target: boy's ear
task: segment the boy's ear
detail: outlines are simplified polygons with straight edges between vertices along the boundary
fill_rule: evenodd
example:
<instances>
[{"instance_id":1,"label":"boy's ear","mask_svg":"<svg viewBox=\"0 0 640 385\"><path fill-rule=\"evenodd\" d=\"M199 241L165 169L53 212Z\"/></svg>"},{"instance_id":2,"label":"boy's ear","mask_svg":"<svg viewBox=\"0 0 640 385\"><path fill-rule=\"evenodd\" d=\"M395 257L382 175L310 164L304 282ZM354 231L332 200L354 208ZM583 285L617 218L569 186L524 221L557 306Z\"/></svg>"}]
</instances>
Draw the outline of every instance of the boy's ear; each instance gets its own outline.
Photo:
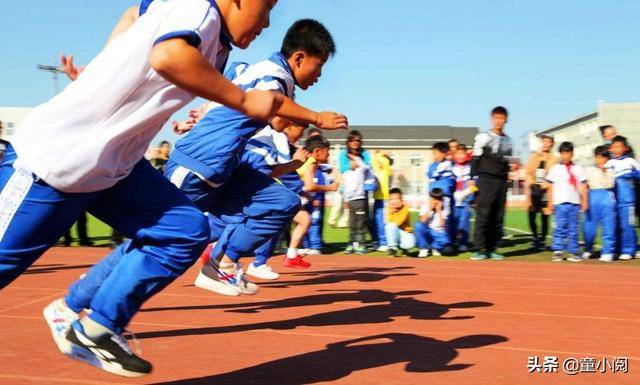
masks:
<instances>
[{"instance_id":1,"label":"boy's ear","mask_svg":"<svg viewBox=\"0 0 640 385\"><path fill-rule=\"evenodd\" d=\"M306 56L306 54L302 51L297 51L293 54L293 58L296 65L299 68L304 60Z\"/></svg>"}]
</instances>

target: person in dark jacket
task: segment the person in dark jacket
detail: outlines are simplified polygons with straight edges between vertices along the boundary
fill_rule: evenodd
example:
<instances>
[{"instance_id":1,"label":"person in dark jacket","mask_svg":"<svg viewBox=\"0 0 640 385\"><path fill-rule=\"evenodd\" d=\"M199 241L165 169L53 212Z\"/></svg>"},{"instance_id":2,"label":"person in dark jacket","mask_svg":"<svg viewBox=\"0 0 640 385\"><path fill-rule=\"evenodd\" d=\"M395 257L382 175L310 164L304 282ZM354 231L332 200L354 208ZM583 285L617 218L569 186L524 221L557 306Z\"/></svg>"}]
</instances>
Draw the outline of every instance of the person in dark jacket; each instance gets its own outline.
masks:
<instances>
[{"instance_id":1,"label":"person in dark jacket","mask_svg":"<svg viewBox=\"0 0 640 385\"><path fill-rule=\"evenodd\" d=\"M474 243L478 251L470 258L474 260L491 259L504 259L502 255L495 252L497 244L503 232L503 223L508 183L508 174L510 169L509 158L513 152L513 145L511 140L504 132L504 128L508 120L508 112L506 108L499 106L492 110L491 117L493 126L491 130L478 134L475 139L471 169L471 176L475 179L478 190L476 202L476 219L474 237Z\"/></svg>"}]
</instances>

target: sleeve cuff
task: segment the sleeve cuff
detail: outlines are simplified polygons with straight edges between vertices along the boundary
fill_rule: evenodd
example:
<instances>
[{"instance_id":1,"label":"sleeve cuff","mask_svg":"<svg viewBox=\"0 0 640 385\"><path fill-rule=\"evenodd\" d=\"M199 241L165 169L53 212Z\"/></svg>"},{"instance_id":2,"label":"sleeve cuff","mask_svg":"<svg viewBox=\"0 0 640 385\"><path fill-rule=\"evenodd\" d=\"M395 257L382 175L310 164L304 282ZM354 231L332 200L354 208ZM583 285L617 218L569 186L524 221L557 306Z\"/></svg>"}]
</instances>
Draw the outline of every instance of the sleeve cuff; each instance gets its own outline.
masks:
<instances>
[{"instance_id":1,"label":"sleeve cuff","mask_svg":"<svg viewBox=\"0 0 640 385\"><path fill-rule=\"evenodd\" d=\"M187 43L195 48L198 48L201 42L201 38L195 31L191 30L182 30L180 31L176 31L167 33L161 36L154 41L154 46L161 42L171 39L180 38L184 39Z\"/></svg>"}]
</instances>

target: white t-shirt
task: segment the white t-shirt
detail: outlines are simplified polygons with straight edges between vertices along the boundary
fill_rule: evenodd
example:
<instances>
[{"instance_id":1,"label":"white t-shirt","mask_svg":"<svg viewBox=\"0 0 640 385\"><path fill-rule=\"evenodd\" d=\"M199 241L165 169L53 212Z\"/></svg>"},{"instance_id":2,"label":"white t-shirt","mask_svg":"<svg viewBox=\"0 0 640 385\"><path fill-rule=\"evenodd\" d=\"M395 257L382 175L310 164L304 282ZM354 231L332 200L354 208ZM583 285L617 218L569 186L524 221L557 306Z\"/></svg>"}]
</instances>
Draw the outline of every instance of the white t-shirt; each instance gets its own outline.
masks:
<instances>
[{"instance_id":1,"label":"white t-shirt","mask_svg":"<svg viewBox=\"0 0 640 385\"><path fill-rule=\"evenodd\" d=\"M213 2L206 0L166 0L152 2L148 9L127 31L116 38L96 56L78 78L51 100L37 107L26 118L12 141L18 155L16 166L32 172L58 190L75 193L99 191L111 187L129 174L136 163L141 160L150 142L172 114L192 100L195 96L167 81L151 68L148 60L151 50L157 42L180 36L199 50L205 58L219 69L224 67L231 48L225 33L221 31L221 17Z\"/></svg>"},{"instance_id":2,"label":"white t-shirt","mask_svg":"<svg viewBox=\"0 0 640 385\"><path fill-rule=\"evenodd\" d=\"M552 201L554 205L566 203L580 204L580 185L586 181L586 173L583 167L575 164L571 165L571 173L576 177L576 184L575 186L570 183L570 175L567 169L567 166L563 164L554 164L549 170L546 176L548 182L553 184L552 193Z\"/></svg>"}]
</instances>

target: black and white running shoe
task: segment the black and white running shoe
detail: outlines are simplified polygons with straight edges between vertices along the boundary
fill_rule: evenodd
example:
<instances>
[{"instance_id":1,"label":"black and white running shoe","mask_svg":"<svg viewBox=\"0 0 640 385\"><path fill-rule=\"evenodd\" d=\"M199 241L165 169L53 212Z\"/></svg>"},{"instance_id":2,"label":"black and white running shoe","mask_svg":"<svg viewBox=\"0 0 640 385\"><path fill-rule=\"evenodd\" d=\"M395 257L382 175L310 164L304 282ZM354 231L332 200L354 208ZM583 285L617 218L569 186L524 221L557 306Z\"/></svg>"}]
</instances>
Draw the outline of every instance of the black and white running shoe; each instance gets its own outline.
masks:
<instances>
[{"instance_id":1,"label":"black and white running shoe","mask_svg":"<svg viewBox=\"0 0 640 385\"><path fill-rule=\"evenodd\" d=\"M90 338L84 332L81 324L77 320L68 331L65 337L71 346L70 357L97 367L111 373L127 377L140 377L148 374L152 371L152 367L151 363L135 355L131 350L126 339L120 335L112 334L106 334L98 338Z\"/></svg>"}]
</instances>

